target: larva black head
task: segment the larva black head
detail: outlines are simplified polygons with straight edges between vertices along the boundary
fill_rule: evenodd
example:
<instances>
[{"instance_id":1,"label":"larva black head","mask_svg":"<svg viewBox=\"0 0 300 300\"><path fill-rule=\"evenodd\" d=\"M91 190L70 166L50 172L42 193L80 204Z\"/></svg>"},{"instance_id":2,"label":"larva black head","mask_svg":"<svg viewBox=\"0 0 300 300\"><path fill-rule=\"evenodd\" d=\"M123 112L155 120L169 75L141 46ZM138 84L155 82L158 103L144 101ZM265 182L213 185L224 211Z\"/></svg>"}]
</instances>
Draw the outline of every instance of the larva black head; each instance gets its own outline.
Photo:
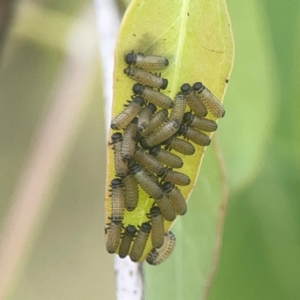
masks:
<instances>
[{"instance_id":1,"label":"larva black head","mask_svg":"<svg viewBox=\"0 0 300 300\"><path fill-rule=\"evenodd\" d=\"M129 167L130 167L134 165L135 164L136 164L135 160L133 158L127 161L128 168Z\"/></svg>"},{"instance_id":2,"label":"larva black head","mask_svg":"<svg viewBox=\"0 0 300 300\"><path fill-rule=\"evenodd\" d=\"M168 116L168 110L166 109L162 109L161 111L167 118Z\"/></svg>"},{"instance_id":3,"label":"larva black head","mask_svg":"<svg viewBox=\"0 0 300 300\"><path fill-rule=\"evenodd\" d=\"M151 226L149 222L146 222L142 223L141 227L141 231L148 233L150 233L151 229L152 226Z\"/></svg>"},{"instance_id":4,"label":"larva black head","mask_svg":"<svg viewBox=\"0 0 300 300\"><path fill-rule=\"evenodd\" d=\"M112 133L111 140L112 138L112 143L116 143L117 142L122 141L122 134L123 133L117 132L113 134Z\"/></svg>"},{"instance_id":5,"label":"larva black head","mask_svg":"<svg viewBox=\"0 0 300 300\"><path fill-rule=\"evenodd\" d=\"M161 213L160 208L156 206L153 206L150 210L150 215L154 217L160 215Z\"/></svg>"},{"instance_id":6,"label":"larva black head","mask_svg":"<svg viewBox=\"0 0 300 300\"><path fill-rule=\"evenodd\" d=\"M141 171L142 170L141 166L135 163L135 164L130 165L129 169L130 169L131 174L133 174L133 175Z\"/></svg>"},{"instance_id":7,"label":"larva black head","mask_svg":"<svg viewBox=\"0 0 300 300\"><path fill-rule=\"evenodd\" d=\"M197 92L198 92L198 93L203 91L205 88L205 87L201 82L197 82L193 85L193 89Z\"/></svg>"},{"instance_id":8,"label":"larva black head","mask_svg":"<svg viewBox=\"0 0 300 300\"><path fill-rule=\"evenodd\" d=\"M114 225L118 225L122 224L122 220L119 219L121 218L111 215L111 217L109 217L110 221L111 221L109 225L114 224Z\"/></svg>"},{"instance_id":9,"label":"larva black head","mask_svg":"<svg viewBox=\"0 0 300 300\"><path fill-rule=\"evenodd\" d=\"M152 148L150 148L149 153L154 156L155 156L160 152L161 148L159 145L157 146L156 146Z\"/></svg>"},{"instance_id":10,"label":"larva black head","mask_svg":"<svg viewBox=\"0 0 300 300\"><path fill-rule=\"evenodd\" d=\"M148 105L148 109L149 109L153 112L151 113L155 113L157 109L157 108L153 103L149 103Z\"/></svg>"},{"instance_id":11,"label":"larva black head","mask_svg":"<svg viewBox=\"0 0 300 300\"><path fill-rule=\"evenodd\" d=\"M131 123L136 124L138 123L138 118L136 116L131 122Z\"/></svg>"},{"instance_id":12,"label":"larva black head","mask_svg":"<svg viewBox=\"0 0 300 300\"><path fill-rule=\"evenodd\" d=\"M132 50L132 52L126 55L125 60L127 64L132 65L130 64L135 64L136 62L136 56L133 52Z\"/></svg>"},{"instance_id":13,"label":"larva black head","mask_svg":"<svg viewBox=\"0 0 300 300\"><path fill-rule=\"evenodd\" d=\"M184 135L187 131L188 130L188 126L183 124L180 126L180 128L177 133L180 135Z\"/></svg>"},{"instance_id":14,"label":"larva black head","mask_svg":"<svg viewBox=\"0 0 300 300\"><path fill-rule=\"evenodd\" d=\"M173 188L173 184L171 182L167 181L163 183L162 186L163 191L169 193Z\"/></svg>"},{"instance_id":15,"label":"larva black head","mask_svg":"<svg viewBox=\"0 0 300 300\"><path fill-rule=\"evenodd\" d=\"M166 176L166 175L168 171L168 169L164 168L162 168L157 174L158 177L162 177Z\"/></svg>"},{"instance_id":16,"label":"larva black head","mask_svg":"<svg viewBox=\"0 0 300 300\"><path fill-rule=\"evenodd\" d=\"M144 98L140 97L141 96L136 96L133 100L133 101L141 106L144 106L145 105L145 101Z\"/></svg>"},{"instance_id":17,"label":"larva black head","mask_svg":"<svg viewBox=\"0 0 300 300\"><path fill-rule=\"evenodd\" d=\"M168 84L168 80L164 78L162 78L163 82L162 87L161 85L161 89L163 89L163 90L167 88Z\"/></svg>"},{"instance_id":18,"label":"larva black head","mask_svg":"<svg viewBox=\"0 0 300 300\"><path fill-rule=\"evenodd\" d=\"M129 76L131 74L132 70L131 68L128 68L124 69L124 74L128 75Z\"/></svg>"},{"instance_id":19,"label":"larva black head","mask_svg":"<svg viewBox=\"0 0 300 300\"><path fill-rule=\"evenodd\" d=\"M166 140L162 142L162 145L168 145L172 140L173 136L171 137Z\"/></svg>"},{"instance_id":20,"label":"larva black head","mask_svg":"<svg viewBox=\"0 0 300 300\"><path fill-rule=\"evenodd\" d=\"M188 94L190 92L191 88L190 84L186 83L182 85L181 88L180 88L183 94L184 95Z\"/></svg>"},{"instance_id":21,"label":"larva black head","mask_svg":"<svg viewBox=\"0 0 300 300\"><path fill-rule=\"evenodd\" d=\"M111 187L113 188L117 188L122 186L122 179L118 178L114 178L111 182Z\"/></svg>"},{"instance_id":22,"label":"larva black head","mask_svg":"<svg viewBox=\"0 0 300 300\"><path fill-rule=\"evenodd\" d=\"M169 64L169 62L167 58L165 58L165 66L168 66Z\"/></svg>"},{"instance_id":23,"label":"larva black head","mask_svg":"<svg viewBox=\"0 0 300 300\"><path fill-rule=\"evenodd\" d=\"M111 223L109 224L113 224L112 223L116 225L120 225L122 222L122 221L118 219L119 220L116 220L112 218L111 219Z\"/></svg>"},{"instance_id":24,"label":"larva black head","mask_svg":"<svg viewBox=\"0 0 300 300\"><path fill-rule=\"evenodd\" d=\"M149 147L145 139L140 139L139 142L143 149L147 149L145 150L149 149Z\"/></svg>"},{"instance_id":25,"label":"larva black head","mask_svg":"<svg viewBox=\"0 0 300 300\"><path fill-rule=\"evenodd\" d=\"M188 124L192 121L193 117L192 113L190 112L186 112L183 117L183 123L187 123Z\"/></svg>"},{"instance_id":26,"label":"larva black head","mask_svg":"<svg viewBox=\"0 0 300 300\"><path fill-rule=\"evenodd\" d=\"M135 226L131 225L128 225L125 230L125 234L129 236L134 237L136 233L137 229L136 230Z\"/></svg>"},{"instance_id":27,"label":"larva black head","mask_svg":"<svg viewBox=\"0 0 300 300\"><path fill-rule=\"evenodd\" d=\"M174 119L173 121L172 119L172 124L174 128L179 128L180 124L180 121L178 119Z\"/></svg>"},{"instance_id":28,"label":"larva black head","mask_svg":"<svg viewBox=\"0 0 300 300\"><path fill-rule=\"evenodd\" d=\"M142 84L136 83L135 85L134 83L132 90L135 95L140 95L142 94L144 90L144 86Z\"/></svg>"}]
</instances>

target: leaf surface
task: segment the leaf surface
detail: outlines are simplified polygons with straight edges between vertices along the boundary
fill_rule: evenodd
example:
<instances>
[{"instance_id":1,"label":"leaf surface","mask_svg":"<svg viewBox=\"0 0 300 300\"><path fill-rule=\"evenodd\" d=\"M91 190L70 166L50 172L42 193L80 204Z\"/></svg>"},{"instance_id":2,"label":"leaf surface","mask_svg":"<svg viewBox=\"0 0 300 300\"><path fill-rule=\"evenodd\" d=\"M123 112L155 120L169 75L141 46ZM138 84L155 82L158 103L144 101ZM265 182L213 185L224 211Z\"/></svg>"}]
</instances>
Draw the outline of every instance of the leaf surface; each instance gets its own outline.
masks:
<instances>
[{"instance_id":1,"label":"leaf surface","mask_svg":"<svg viewBox=\"0 0 300 300\"><path fill-rule=\"evenodd\" d=\"M123 104L130 98L134 81L126 77L123 71L127 66L124 60L125 55L132 50L146 54L162 55L168 58L169 66L161 72L162 77L167 78L169 82L168 88L164 92L173 99L183 83L191 83L201 81L208 88L222 101L230 74L232 66L234 53L233 40L225 3L223 0L203 1L178 1L164 0L146 1L138 0L131 3L124 17L115 53L114 88L114 97L112 111L112 118L124 109ZM201 161L205 148L195 145L196 153L191 156L182 156L185 165L178 171L185 173L191 178L191 184L180 189L185 198L188 199L197 179ZM124 226L131 224L136 226L147 220L146 213L148 213L153 202L145 193L141 191L138 207L132 212L125 212ZM113 150L109 146L107 164L107 186L114 176ZM107 192L106 199L106 216L110 217L110 199ZM149 240L143 256L142 261L151 248ZM169 229L172 223L166 221L165 230ZM218 204L211 203L211 205L218 207ZM215 119L209 114L209 119Z\"/></svg>"}]
</instances>

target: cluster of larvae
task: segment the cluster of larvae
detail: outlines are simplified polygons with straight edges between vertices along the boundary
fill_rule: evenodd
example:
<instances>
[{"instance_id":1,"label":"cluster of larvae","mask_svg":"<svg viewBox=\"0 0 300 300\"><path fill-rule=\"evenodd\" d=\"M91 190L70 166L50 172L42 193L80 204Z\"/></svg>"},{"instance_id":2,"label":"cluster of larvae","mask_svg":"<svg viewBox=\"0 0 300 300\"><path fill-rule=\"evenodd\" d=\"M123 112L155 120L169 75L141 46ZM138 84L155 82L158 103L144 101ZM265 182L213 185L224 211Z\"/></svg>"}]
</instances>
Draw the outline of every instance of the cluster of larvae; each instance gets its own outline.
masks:
<instances>
[{"instance_id":1,"label":"cluster of larvae","mask_svg":"<svg viewBox=\"0 0 300 300\"><path fill-rule=\"evenodd\" d=\"M210 137L205 133L215 131L218 125L215 121L205 118L208 112L217 118L223 117L225 113L224 107L218 100L201 82L197 82L192 86L186 83L181 86L180 90L173 100L159 91L167 88L168 80L156 74L150 73L149 70L157 70L165 68L169 63L165 57L152 55L135 54L133 51L125 56L125 60L129 67L124 70L125 74L136 82L132 89L134 95L121 113L114 117L111 123L111 128L118 131L112 134L110 143L113 147L114 155L114 165L116 177L111 182L111 209L110 222L106 230L106 248L109 253L118 253L121 258L129 256L132 261L137 262L142 257L147 241L151 238L152 249L145 260L150 264L157 265L164 261L171 253L175 246L175 235L171 232L165 232L164 220L173 221L177 215L183 216L187 211L186 201L177 186L186 186L190 184L190 179L188 175L174 170L183 167L183 160L175 152L185 155L192 155L196 152L193 143L202 146L208 146L211 142ZM123 228L124 210L131 212L135 210L139 202L139 188L145 191L153 202L151 209L145 214L149 220L136 227L132 225Z\"/></svg>"}]
</instances>

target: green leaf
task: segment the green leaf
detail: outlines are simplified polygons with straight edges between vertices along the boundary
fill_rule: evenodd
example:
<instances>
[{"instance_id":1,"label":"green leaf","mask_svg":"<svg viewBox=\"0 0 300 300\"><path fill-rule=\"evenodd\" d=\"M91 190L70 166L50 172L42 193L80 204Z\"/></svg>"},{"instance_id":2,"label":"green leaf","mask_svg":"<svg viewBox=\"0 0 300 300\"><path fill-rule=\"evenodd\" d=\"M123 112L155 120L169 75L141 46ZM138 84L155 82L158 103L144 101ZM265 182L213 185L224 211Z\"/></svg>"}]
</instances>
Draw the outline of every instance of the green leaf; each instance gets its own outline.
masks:
<instances>
[{"instance_id":1,"label":"green leaf","mask_svg":"<svg viewBox=\"0 0 300 300\"><path fill-rule=\"evenodd\" d=\"M260 7L262 3L258 3L250 1L242 4L238 4L234 1L228 1L236 40L237 41L235 63L235 67L233 71L226 97L227 116L220 123L219 133L220 141L226 162L228 173L229 188L231 194L236 193L241 190L251 182L259 172L264 163L267 149L271 141L271 138L279 108L276 104L276 98L280 92L278 88L280 85L276 73L277 69L273 49L268 47L269 40L271 39L266 22L266 18Z\"/></svg>"},{"instance_id":2,"label":"green leaf","mask_svg":"<svg viewBox=\"0 0 300 300\"><path fill-rule=\"evenodd\" d=\"M124 56L131 51L140 52L147 54L163 55L169 59L170 64L162 73L162 77L167 78L170 83L165 93L172 98L178 93L181 85L187 82L191 84L197 81L201 81L221 100L223 99L232 66L234 52L231 28L224 0L204 1L173 1L169 0L161 1L136 0L132 2L126 13L122 24L115 54L114 97L112 112L113 117L122 111L126 100L131 98L133 81L125 76L123 71L126 67ZM182 156L185 165L179 171L189 175L191 179L191 184L180 189L187 200L195 184L198 174L202 157L205 149L200 146L196 146L196 153L192 156ZM132 224L136 226L147 220L146 213L148 213L153 202L142 190L138 207L132 212L125 212L124 225ZM114 176L113 151L109 147L107 163L107 184L111 181ZM106 199L106 210L107 222L110 215L110 199L107 192ZM149 240L142 261L151 249L151 245ZM165 230L169 229L172 223L166 221ZM211 202L212 209L218 206ZM211 115L207 115L210 119L214 119ZM209 239L214 238L214 236L206 237Z\"/></svg>"},{"instance_id":3,"label":"green leaf","mask_svg":"<svg viewBox=\"0 0 300 300\"><path fill-rule=\"evenodd\" d=\"M156 267L146 265L146 298L150 300L179 299L205 299L205 297L200 297L208 292L212 281L220 252L220 244L222 237L222 230L224 218L227 206L227 191L224 171L222 162L219 156L218 144L214 142L210 149L207 150L203 163L200 176L192 195L188 207L188 212L185 218L179 219L174 228L174 232L177 238L175 250L168 260L163 264Z\"/></svg>"}]
</instances>

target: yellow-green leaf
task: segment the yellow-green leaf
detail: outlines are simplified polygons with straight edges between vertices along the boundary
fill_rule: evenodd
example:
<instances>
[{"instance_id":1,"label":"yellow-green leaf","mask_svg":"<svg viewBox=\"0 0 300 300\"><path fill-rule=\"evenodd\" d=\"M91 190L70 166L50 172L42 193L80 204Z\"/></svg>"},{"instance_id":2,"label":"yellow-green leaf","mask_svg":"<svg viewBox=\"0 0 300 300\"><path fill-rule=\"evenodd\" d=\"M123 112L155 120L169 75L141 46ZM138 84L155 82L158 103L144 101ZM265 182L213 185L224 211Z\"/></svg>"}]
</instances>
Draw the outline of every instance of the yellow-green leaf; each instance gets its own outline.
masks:
<instances>
[{"instance_id":1,"label":"yellow-green leaf","mask_svg":"<svg viewBox=\"0 0 300 300\"><path fill-rule=\"evenodd\" d=\"M134 82L125 75L123 71L126 67L124 56L131 51L167 56L170 63L168 67L162 71L162 77L168 78L169 84L165 92L172 99L179 90L181 85L187 82L191 84L200 80L207 87L222 101L230 74L232 66L234 52L233 41L230 24L224 0L201 1L197 0L183 1L159 0L136 0L131 3L124 17L119 36L115 56L114 85L114 97L112 111L112 118L121 112L126 101L130 99ZM182 156L185 165L179 171L189 175L192 184L179 188L187 200L192 191L200 169L200 164L205 148L195 145L196 153L191 156ZM125 212L124 225L132 224L136 226L147 220L146 213L148 213L153 202L144 192L140 190L139 206L132 212ZM107 186L114 177L113 151L109 146L107 164ZM106 217L110 217L110 199L107 192L106 199ZM141 261L144 260L151 247L149 241ZM166 221L165 230L169 229L172 223ZM215 119L209 114L209 119Z\"/></svg>"}]
</instances>

